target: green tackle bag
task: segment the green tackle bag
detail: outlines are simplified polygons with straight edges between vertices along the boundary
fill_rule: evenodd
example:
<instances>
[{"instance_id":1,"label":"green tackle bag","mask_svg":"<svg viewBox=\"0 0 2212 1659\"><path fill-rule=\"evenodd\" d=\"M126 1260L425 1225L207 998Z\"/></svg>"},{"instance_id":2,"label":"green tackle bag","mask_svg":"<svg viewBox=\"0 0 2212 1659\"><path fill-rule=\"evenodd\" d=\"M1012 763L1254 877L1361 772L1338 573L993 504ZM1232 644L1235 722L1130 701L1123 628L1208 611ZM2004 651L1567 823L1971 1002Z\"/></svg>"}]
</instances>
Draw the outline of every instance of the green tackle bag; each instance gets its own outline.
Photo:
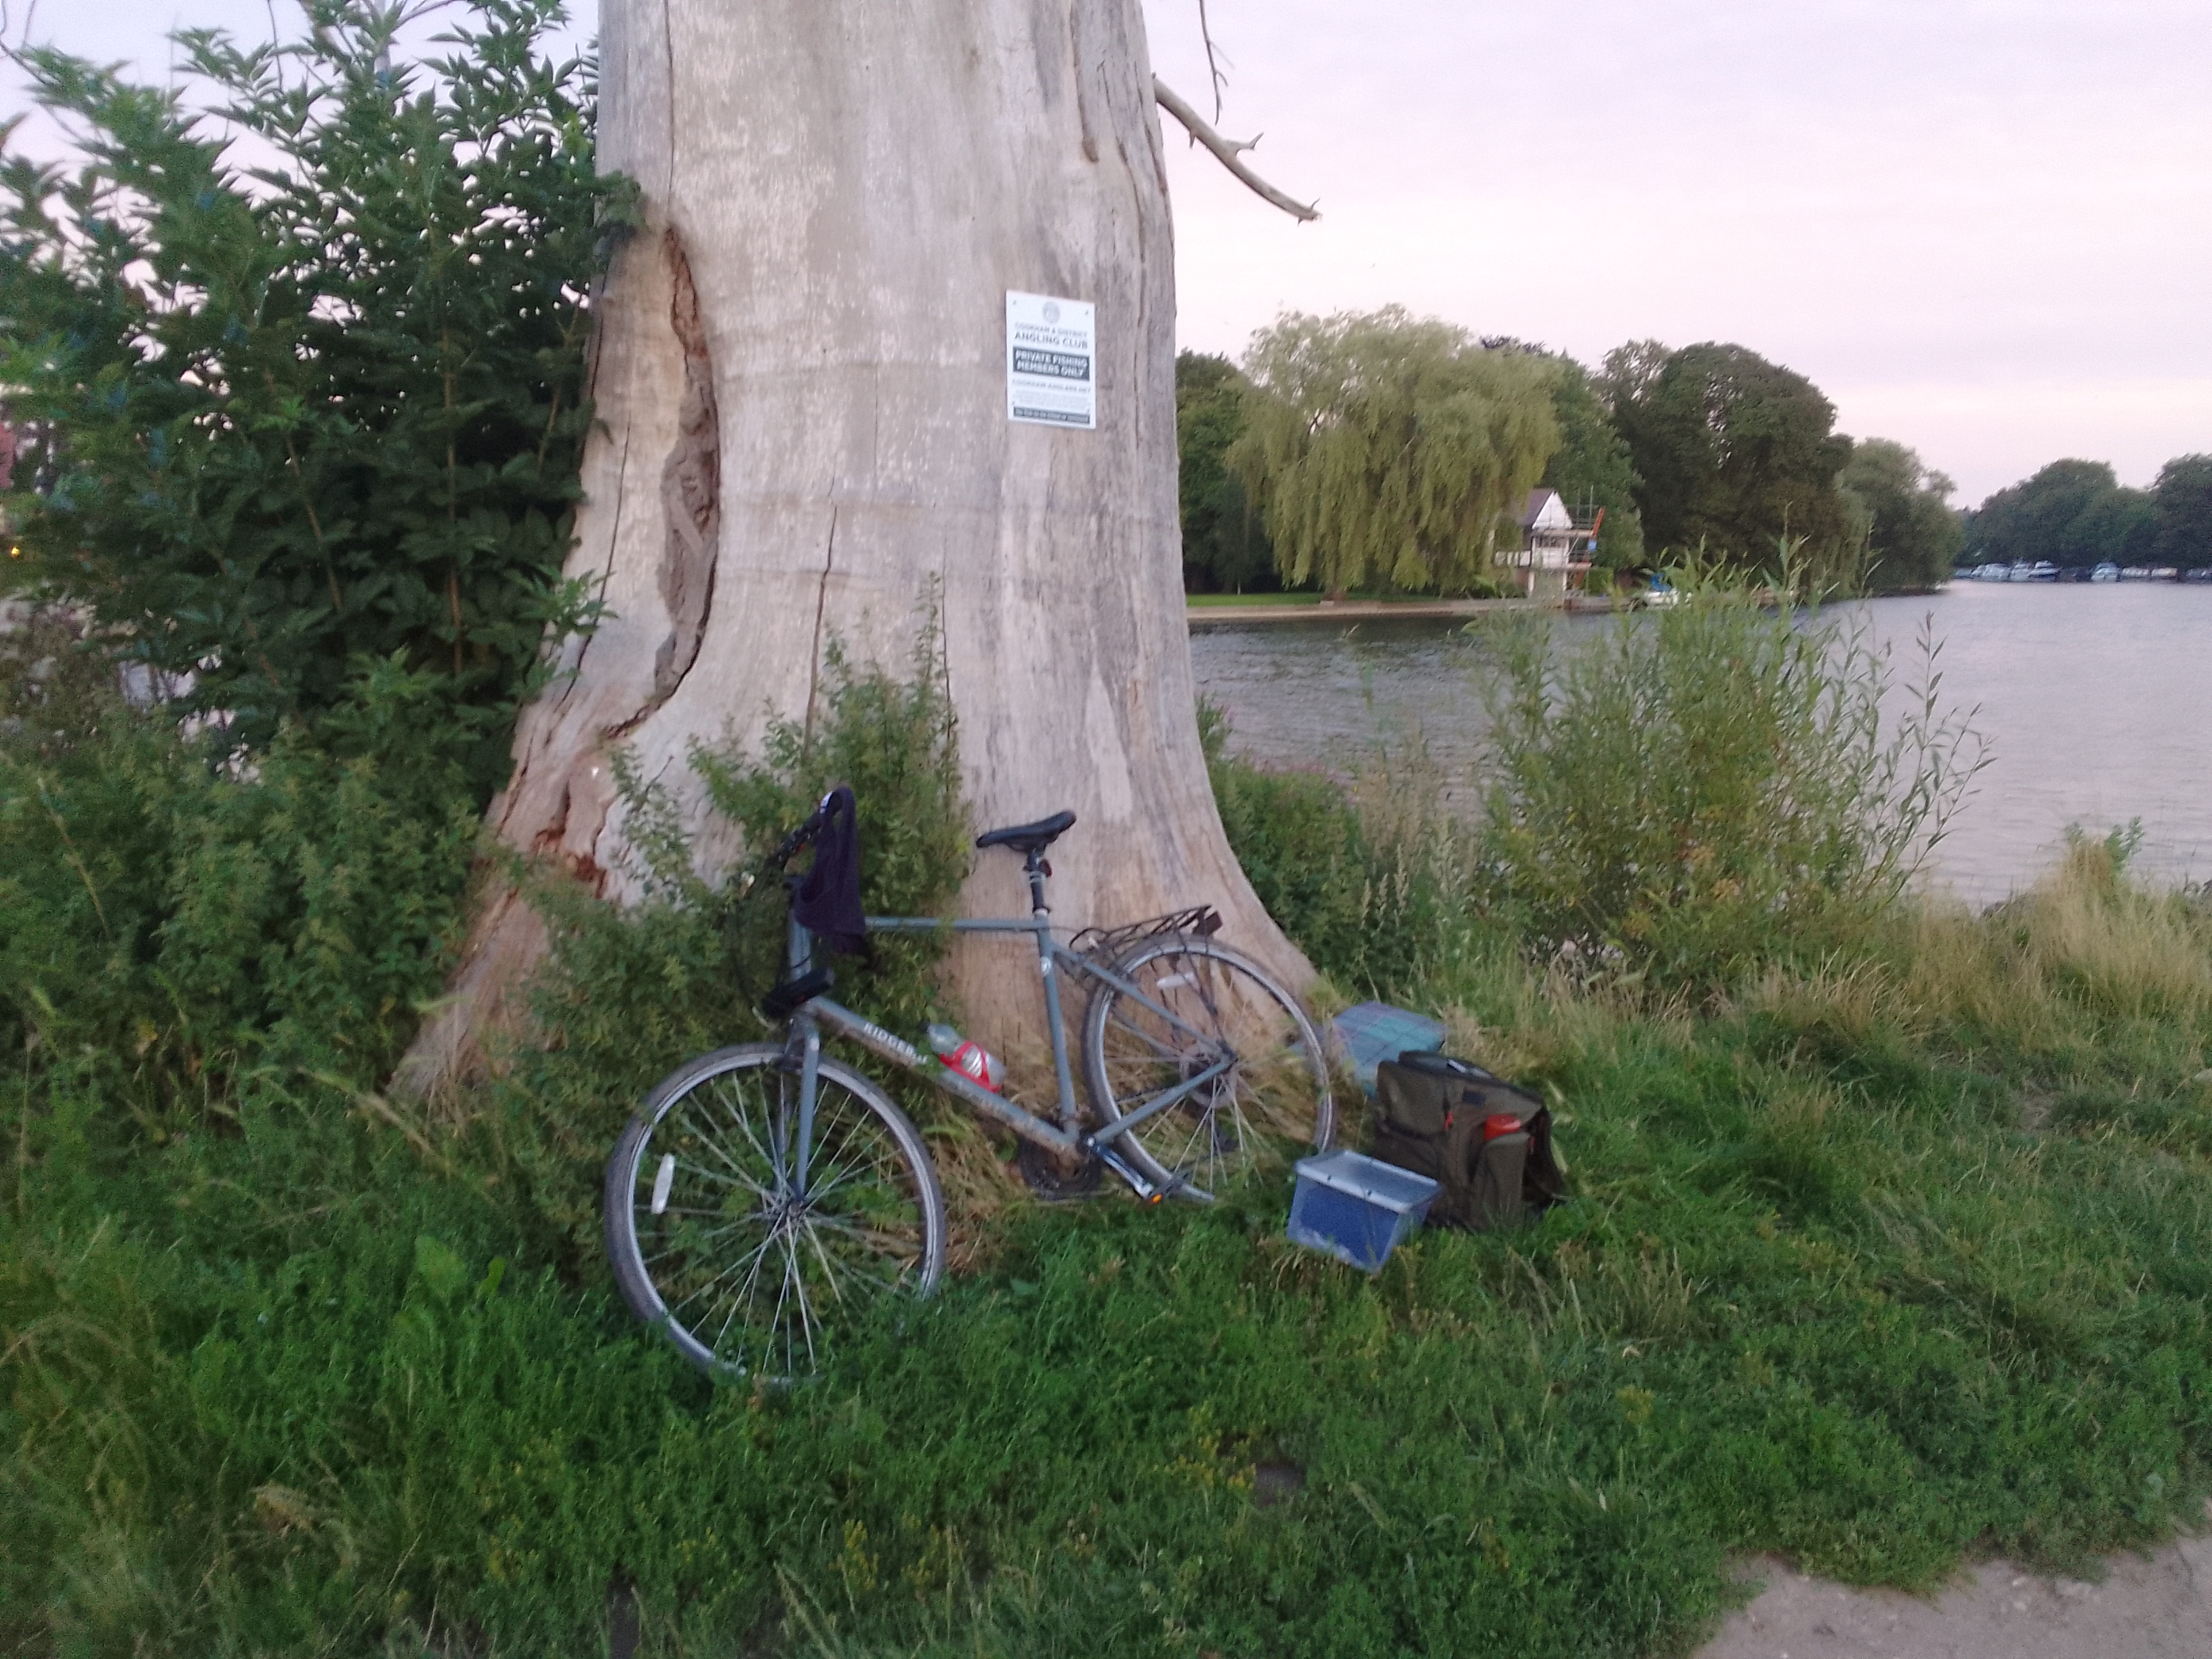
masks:
<instances>
[{"instance_id":1,"label":"green tackle bag","mask_svg":"<svg viewBox=\"0 0 2212 1659\"><path fill-rule=\"evenodd\" d=\"M1428 1213L1428 1224L1485 1231L1516 1227L1565 1196L1564 1178L1553 1146L1551 1115L1541 1099L1468 1062L1435 1053L1408 1052L1377 1066L1370 1155L1437 1181L1440 1190Z\"/></svg>"}]
</instances>

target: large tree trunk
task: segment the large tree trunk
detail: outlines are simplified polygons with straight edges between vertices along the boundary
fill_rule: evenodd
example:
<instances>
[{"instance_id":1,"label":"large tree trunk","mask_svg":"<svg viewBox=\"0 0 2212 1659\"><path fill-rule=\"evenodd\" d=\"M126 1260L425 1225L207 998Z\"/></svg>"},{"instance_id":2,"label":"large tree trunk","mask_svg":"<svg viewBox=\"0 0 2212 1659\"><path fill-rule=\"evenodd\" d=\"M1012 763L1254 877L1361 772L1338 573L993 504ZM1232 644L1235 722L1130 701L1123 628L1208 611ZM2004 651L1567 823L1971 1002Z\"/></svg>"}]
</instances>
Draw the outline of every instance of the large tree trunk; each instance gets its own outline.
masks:
<instances>
[{"instance_id":1,"label":"large tree trunk","mask_svg":"<svg viewBox=\"0 0 2212 1659\"><path fill-rule=\"evenodd\" d=\"M841 635L859 660L905 661L925 595L939 583L965 782L981 829L1073 807L1079 821L1055 850L1055 918L1076 926L1214 902L1236 943L1301 981L1310 971L1261 908L1227 848L1201 763L1179 574L1171 231L1139 0L608 0L603 9L602 164L640 181L647 227L619 252L600 306L594 390L603 428L588 449L573 574L604 578L613 618L569 651L574 672L524 711L511 784L491 809L497 835L621 898L631 892L609 754L624 744L712 830L685 761L694 740L756 742L770 715L807 717L824 640ZM1008 422L1004 298L1010 289L1096 301L1098 427L1086 432ZM452 1002L417 1043L402 1079L419 1091L465 1073L544 943L527 904L507 893L479 915ZM1018 1047L1036 998L1027 953L980 941L953 964L978 1035ZM960 901L965 914L1024 912L1017 858L981 855Z\"/></svg>"}]
</instances>

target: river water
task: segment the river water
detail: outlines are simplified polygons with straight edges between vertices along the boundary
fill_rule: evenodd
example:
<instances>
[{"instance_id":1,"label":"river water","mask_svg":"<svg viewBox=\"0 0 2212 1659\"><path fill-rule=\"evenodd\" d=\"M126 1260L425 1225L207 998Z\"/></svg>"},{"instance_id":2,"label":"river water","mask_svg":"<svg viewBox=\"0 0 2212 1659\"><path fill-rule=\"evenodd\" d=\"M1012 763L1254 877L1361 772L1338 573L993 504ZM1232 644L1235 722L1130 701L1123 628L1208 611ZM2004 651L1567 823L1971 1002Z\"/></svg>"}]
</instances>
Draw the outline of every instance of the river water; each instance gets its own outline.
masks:
<instances>
[{"instance_id":1,"label":"river water","mask_svg":"<svg viewBox=\"0 0 2212 1659\"><path fill-rule=\"evenodd\" d=\"M1981 905L2027 884L2054 858L2072 823L2094 834L2139 819L2144 830L2136 869L2160 880L2206 880L2212 868L2212 584L2004 585L1960 582L1934 596L1871 600L1865 608L1875 636L1893 649L1893 699L1917 676L1918 630L1929 621L1940 644L1942 701L1970 710L1993 756L1935 858L1929 878ZM1320 623L1263 626L1200 626L1191 636L1199 690L1230 716L1232 748L1268 765L1313 768L1349 776L1384 750L1417 738L1456 799L1470 799L1464 781L1481 762L1486 722L1478 682L1481 648L1455 625L1408 622L1345 626ZM1574 635L1620 624L1609 617L1563 618L1557 625Z\"/></svg>"}]
</instances>

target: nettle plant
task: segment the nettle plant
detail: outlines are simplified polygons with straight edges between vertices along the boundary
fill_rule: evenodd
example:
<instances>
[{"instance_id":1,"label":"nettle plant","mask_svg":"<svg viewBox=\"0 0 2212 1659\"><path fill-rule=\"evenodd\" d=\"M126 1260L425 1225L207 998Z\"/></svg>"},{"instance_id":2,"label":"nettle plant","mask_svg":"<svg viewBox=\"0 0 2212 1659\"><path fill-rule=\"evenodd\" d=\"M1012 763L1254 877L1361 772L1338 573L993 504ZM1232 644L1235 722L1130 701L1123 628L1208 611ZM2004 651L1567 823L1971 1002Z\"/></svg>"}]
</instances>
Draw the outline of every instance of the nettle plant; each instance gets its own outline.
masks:
<instances>
[{"instance_id":1,"label":"nettle plant","mask_svg":"<svg viewBox=\"0 0 2212 1659\"><path fill-rule=\"evenodd\" d=\"M5 506L30 583L88 607L150 666L196 677L191 696L248 745L343 702L369 660L440 678L484 792L502 778L506 732L548 630L589 625L592 595L561 579L590 412L584 371L591 284L629 209L629 186L594 176L591 66L540 56L541 37L562 15L554 0L471 0L443 58L410 65L392 57L404 9L357 0L307 0L304 40L246 49L210 30L176 37L203 106L46 48L21 54L37 99L72 131L78 159L63 167L9 155L0 166L0 386L22 442Z\"/></svg>"}]
</instances>

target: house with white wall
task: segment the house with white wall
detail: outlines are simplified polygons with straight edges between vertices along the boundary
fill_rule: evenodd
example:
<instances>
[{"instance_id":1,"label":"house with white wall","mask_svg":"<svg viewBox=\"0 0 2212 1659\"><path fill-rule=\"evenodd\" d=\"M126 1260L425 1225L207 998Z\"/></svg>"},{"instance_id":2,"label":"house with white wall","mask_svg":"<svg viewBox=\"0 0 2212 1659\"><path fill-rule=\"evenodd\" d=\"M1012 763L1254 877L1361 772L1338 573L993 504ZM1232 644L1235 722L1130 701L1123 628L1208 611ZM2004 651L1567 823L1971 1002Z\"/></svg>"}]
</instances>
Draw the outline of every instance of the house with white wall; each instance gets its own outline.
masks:
<instances>
[{"instance_id":1,"label":"house with white wall","mask_svg":"<svg viewBox=\"0 0 2212 1659\"><path fill-rule=\"evenodd\" d=\"M1496 556L1498 563L1518 571L1524 592L1533 598L1558 598L1588 571L1603 511L1578 514L1568 507L1556 489L1538 488L1528 492L1519 521L1519 545L1502 548Z\"/></svg>"}]
</instances>

